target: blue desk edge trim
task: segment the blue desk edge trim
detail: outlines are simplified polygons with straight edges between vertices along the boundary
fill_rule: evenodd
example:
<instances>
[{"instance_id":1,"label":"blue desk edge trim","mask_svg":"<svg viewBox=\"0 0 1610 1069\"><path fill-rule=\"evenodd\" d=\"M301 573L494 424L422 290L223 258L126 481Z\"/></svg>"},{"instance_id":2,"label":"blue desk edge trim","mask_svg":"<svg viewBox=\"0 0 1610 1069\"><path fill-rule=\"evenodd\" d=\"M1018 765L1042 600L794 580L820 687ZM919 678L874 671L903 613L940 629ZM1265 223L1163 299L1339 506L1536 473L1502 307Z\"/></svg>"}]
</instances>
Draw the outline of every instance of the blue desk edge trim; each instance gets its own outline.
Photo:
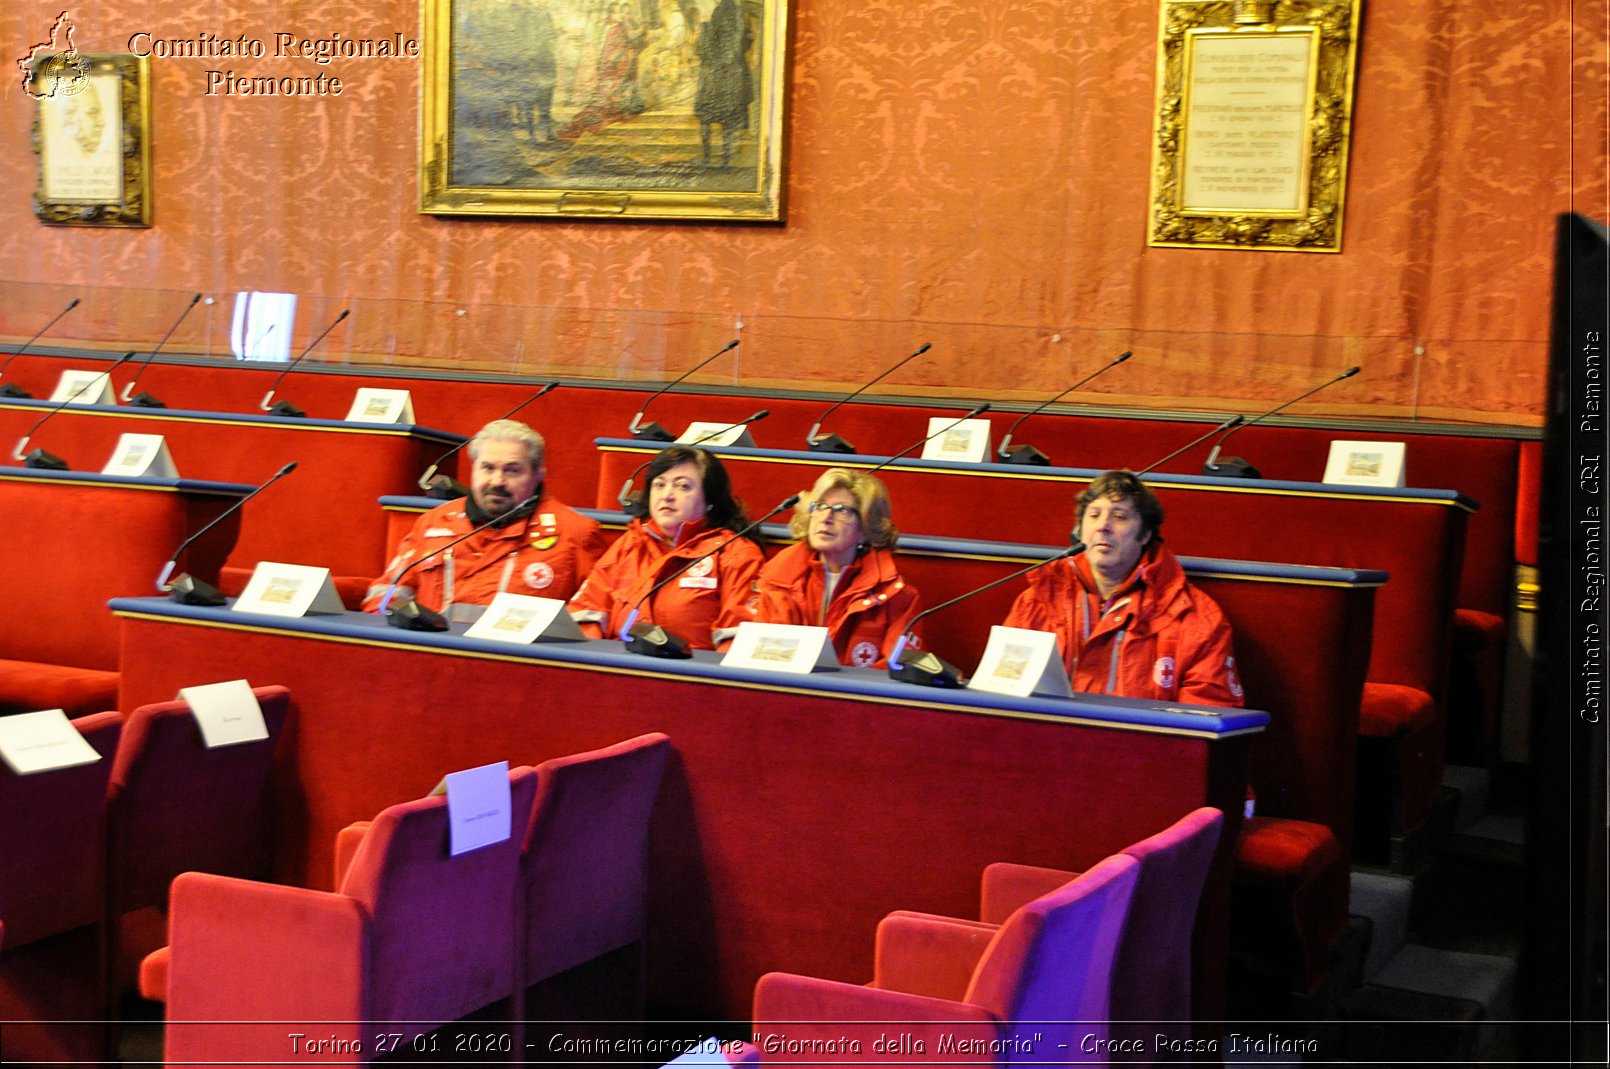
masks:
<instances>
[{"instance_id":1,"label":"blue desk edge trim","mask_svg":"<svg viewBox=\"0 0 1610 1069\"><path fill-rule=\"evenodd\" d=\"M495 655L532 661L657 673L670 677L816 691L824 694L953 706L959 712L1012 713L1107 724L1115 728L1164 729L1216 736L1262 729L1271 720L1267 712L1078 695L1073 699L1018 698L971 691L924 688L892 682L883 672L852 667L800 676L721 667L718 653L697 650L690 661L657 660L626 653L618 643L607 640L516 645L463 638L462 627L446 633L416 633L390 628L379 615L349 612L340 615L288 618L180 605L161 597L111 599L109 606L114 613L142 614L189 622L223 624L442 651Z\"/></svg>"},{"instance_id":2,"label":"blue desk edge trim","mask_svg":"<svg viewBox=\"0 0 1610 1069\"><path fill-rule=\"evenodd\" d=\"M0 478L46 481L108 483L133 489L170 490L201 494L243 496L257 488L253 485L181 478L160 478L104 474L84 471L58 471L11 466L0 466Z\"/></svg>"},{"instance_id":3,"label":"blue desk edge trim","mask_svg":"<svg viewBox=\"0 0 1610 1069\"><path fill-rule=\"evenodd\" d=\"M261 412L231 412L161 408L146 408L129 405L68 405L63 412L103 414L115 412L136 414L153 418L173 417L196 420L258 423L268 425L325 429L358 429L376 432L402 433L452 444L467 442L468 436L414 424L373 423L319 418L276 416ZM31 398L0 398L0 406L36 408L53 408L61 403Z\"/></svg>"},{"instance_id":4,"label":"blue desk edge trim","mask_svg":"<svg viewBox=\"0 0 1610 1069\"><path fill-rule=\"evenodd\" d=\"M1238 479L1168 472L1152 472L1144 480L1151 485L1177 485L1204 488L1257 489L1315 493L1340 496L1396 497L1456 504L1472 510L1479 509L1479 503L1461 492L1448 489L1405 487L1358 487L1340 484L1256 479ZM1053 466L1040 466L925 460L918 457L904 457L894 463L901 466L962 473L992 473L1089 480L1106 470ZM858 454L813 453L809 451L732 446L710 449L715 453L736 458L806 460L827 467L845 465L869 467L888 461L889 457ZM651 450L672 444L600 437L593 440L596 448Z\"/></svg>"}]
</instances>

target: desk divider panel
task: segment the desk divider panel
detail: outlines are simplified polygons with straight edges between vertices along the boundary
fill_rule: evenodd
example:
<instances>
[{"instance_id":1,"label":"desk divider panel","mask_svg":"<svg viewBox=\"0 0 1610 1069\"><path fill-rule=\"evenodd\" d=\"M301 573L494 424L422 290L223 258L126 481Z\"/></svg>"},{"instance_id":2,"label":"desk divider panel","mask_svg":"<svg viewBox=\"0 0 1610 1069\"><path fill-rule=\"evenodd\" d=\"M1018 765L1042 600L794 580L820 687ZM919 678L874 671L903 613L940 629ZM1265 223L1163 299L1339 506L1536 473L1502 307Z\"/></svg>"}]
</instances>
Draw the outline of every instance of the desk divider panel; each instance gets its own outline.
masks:
<instances>
[{"instance_id":1,"label":"desk divider panel","mask_svg":"<svg viewBox=\"0 0 1610 1069\"><path fill-rule=\"evenodd\" d=\"M112 605L123 621L123 701L135 704L166 694L202 672L282 681L295 693L300 714L288 764L278 781L279 838L292 862L278 875L288 882L327 888L334 833L393 802L425 794L445 772L502 759L531 762L613 743L653 729L669 733L674 749L651 831L649 969L651 1003L661 1010L746 1020L753 981L770 968L863 982L871 973L872 930L883 914L900 907L966 916L975 907L979 872L994 859L1081 869L1205 803L1227 810L1227 834L1215 868L1198 954L1207 1017L1222 998L1226 892L1249 744L1267 720L1263 713L1130 703L1054 702L920 691L853 668L783 685L763 674L725 671L707 653L673 665L633 659L608 642L513 651L451 635L401 635L370 615L288 622L127 598Z\"/></svg>"},{"instance_id":2,"label":"desk divider panel","mask_svg":"<svg viewBox=\"0 0 1610 1069\"><path fill-rule=\"evenodd\" d=\"M63 456L77 471L98 470L110 456L121 433L163 434L180 473L187 478L261 483L292 460L299 468L242 510L239 540L228 564L248 569L262 559L327 567L338 575L373 576L384 563L382 538L372 522L372 502L378 495L410 491L426 466L460 439L453 435L417 427L345 423L337 420L285 419L261 414L238 414L113 406L68 406L46 423L33 442ZM0 400L0 441L10 442L21 436L50 407L36 400Z\"/></svg>"}]
</instances>

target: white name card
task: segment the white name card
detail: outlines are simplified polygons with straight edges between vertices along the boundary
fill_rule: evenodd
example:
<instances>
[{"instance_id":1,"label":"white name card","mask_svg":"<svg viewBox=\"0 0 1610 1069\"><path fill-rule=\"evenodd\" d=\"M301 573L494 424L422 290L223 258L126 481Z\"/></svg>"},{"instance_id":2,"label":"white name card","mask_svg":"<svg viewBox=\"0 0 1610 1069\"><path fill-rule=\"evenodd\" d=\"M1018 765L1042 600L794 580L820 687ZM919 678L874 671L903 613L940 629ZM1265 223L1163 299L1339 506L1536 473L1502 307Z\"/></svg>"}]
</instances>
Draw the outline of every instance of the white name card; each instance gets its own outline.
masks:
<instances>
[{"instance_id":1,"label":"white name card","mask_svg":"<svg viewBox=\"0 0 1610 1069\"><path fill-rule=\"evenodd\" d=\"M725 666L794 674L807 674L819 670L836 670L839 666L827 628L746 621L740 624L730 646L721 663Z\"/></svg>"},{"instance_id":2,"label":"white name card","mask_svg":"<svg viewBox=\"0 0 1610 1069\"><path fill-rule=\"evenodd\" d=\"M260 705L247 680L240 679L221 683L182 688L177 697L188 705L202 733L204 744L208 749L266 739L269 735Z\"/></svg>"},{"instance_id":3,"label":"white name card","mask_svg":"<svg viewBox=\"0 0 1610 1069\"><path fill-rule=\"evenodd\" d=\"M72 724L61 708L0 717L0 757L15 774L22 775L92 763L101 757Z\"/></svg>"},{"instance_id":4,"label":"white name card","mask_svg":"<svg viewBox=\"0 0 1610 1069\"><path fill-rule=\"evenodd\" d=\"M1405 486L1405 443L1332 440L1323 480L1324 483L1400 488Z\"/></svg>"},{"instance_id":5,"label":"white name card","mask_svg":"<svg viewBox=\"0 0 1610 1069\"><path fill-rule=\"evenodd\" d=\"M137 434L126 433L121 435L110 459L101 474L172 479L179 477L163 435Z\"/></svg>"},{"instance_id":6,"label":"white name card","mask_svg":"<svg viewBox=\"0 0 1610 1069\"><path fill-rule=\"evenodd\" d=\"M1019 696L1071 697L1072 691L1053 633L993 625L986 649L974 674L967 684L968 689Z\"/></svg>"},{"instance_id":7,"label":"white name card","mask_svg":"<svg viewBox=\"0 0 1610 1069\"><path fill-rule=\"evenodd\" d=\"M957 421L951 417L932 417L928 424L928 438L922 454L923 459L959 462L983 462L989 453L991 432L989 420L983 419L972 419Z\"/></svg>"},{"instance_id":8,"label":"white name card","mask_svg":"<svg viewBox=\"0 0 1610 1069\"><path fill-rule=\"evenodd\" d=\"M351 406L345 418L346 421L391 424L413 424L415 420L409 391L393 389L358 388Z\"/></svg>"},{"instance_id":9,"label":"white name card","mask_svg":"<svg viewBox=\"0 0 1610 1069\"><path fill-rule=\"evenodd\" d=\"M338 614L345 611L331 578L329 569L264 561L257 565L245 589L232 607L234 611L252 612L276 616L299 617L311 614Z\"/></svg>"},{"instance_id":10,"label":"white name card","mask_svg":"<svg viewBox=\"0 0 1610 1069\"><path fill-rule=\"evenodd\" d=\"M508 761L503 761L448 774L432 792L432 796L446 794L449 822L449 843L450 857L508 840L511 834L511 812L512 806Z\"/></svg>"},{"instance_id":11,"label":"white name card","mask_svg":"<svg viewBox=\"0 0 1610 1069\"><path fill-rule=\"evenodd\" d=\"M53 402L82 405L115 405L116 401L110 378L110 373L85 370L67 370L62 373L56 387L49 400Z\"/></svg>"},{"instance_id":12,"label":"white name card","mask_svg":"<svg viewBox=\"0 0 1610 1069\"><path fill-rule=\"evenodd\" d=\"M517 644L527 644L539 641L585 641L586 637L568 611L565 601L504 592L497 595L465 633L465 637Z\"/></svg>"},{"instance_id":13,"label":"white name card","mask_svg":"<svg viewBox=\"0 0 1610 1069\"><path fill-rule=\"evenodd\" d=\"M750 433L748 424L733 424L714 422L692 422L676 441L683 444L696 444L709 447L728 447L733 446L754 447L755 443Z\"/></svg>"}]
</instances>

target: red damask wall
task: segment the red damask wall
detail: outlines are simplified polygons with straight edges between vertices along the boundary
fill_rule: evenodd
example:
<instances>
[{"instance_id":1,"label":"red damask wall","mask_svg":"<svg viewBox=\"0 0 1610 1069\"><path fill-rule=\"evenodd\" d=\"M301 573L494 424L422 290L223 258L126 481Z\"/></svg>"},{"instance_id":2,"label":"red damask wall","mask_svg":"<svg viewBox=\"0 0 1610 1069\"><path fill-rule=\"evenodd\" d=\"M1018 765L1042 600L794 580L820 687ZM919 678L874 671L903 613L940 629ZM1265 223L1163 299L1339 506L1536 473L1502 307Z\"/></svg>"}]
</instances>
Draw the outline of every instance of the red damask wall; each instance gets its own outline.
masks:
<instances>
[{"instance_id":1,"label":"red damask wall","mask_svg":"<svg viewBox=\"0 0 1610 1069\"><path fill-rule=\"evenodd\" d=\"M7 75L0 106L0 334L25 335L81 287L94 291L74 328L86 340L153 342L189 293L284 289L357 309L334 343L339 358L651 378L717 348L744 323L738 370L703 380L815 386L856 381L930 339L935 350L888 382L892 389L1020 398L1053 393L1122 348L1137 352L1089 398L1157 407L1246 407L1358 362L1366 370L1307 411L1532 425L1541 421L1554 214L1570 209L1605 218L1605 1L1367 0L1341 255L1150 249L1145 243L1157 10L1152 0L799 0L795 3L787 224L779 227L448 219L417 214L418 63L153 60L154 228L133 233L45 227L32 218L31 102ZM182 5L89 0L71 7L80 51L121 50L136 30L162 37L419 34L418 2L223 0ZM338 99L275 99L205 96L205 70L221 65L243 74L338 73L346 87ZM46 35L64 0L11 0L0 14L0 42L9 61ZM203 346L225 351L215 320ZM121 302L119 293L173 291Z\"/></svg>"}]
</instances>

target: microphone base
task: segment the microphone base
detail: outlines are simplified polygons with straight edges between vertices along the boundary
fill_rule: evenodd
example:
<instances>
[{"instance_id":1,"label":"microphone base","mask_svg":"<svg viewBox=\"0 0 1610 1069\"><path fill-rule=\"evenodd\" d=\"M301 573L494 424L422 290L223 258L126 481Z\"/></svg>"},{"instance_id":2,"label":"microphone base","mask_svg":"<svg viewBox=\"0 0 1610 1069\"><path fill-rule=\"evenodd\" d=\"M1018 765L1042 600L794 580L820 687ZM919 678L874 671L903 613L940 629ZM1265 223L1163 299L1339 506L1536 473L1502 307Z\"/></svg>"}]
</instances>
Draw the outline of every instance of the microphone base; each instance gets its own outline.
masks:
<instances>
[{"instance_id":1,"label":"microphone base","mask_svg":"<svg viewBox=\"0 0 1610 1069\"><path fill-rule=\"evenodd\" d=\"M651 422L637 428L631 432L634 440L640 441L671 442L675 441L675 436L668 431L662 426L656 422Z\"/></svg>"},{"instance_id":2,"label":"microphone base","mask_svg":"<svg viewBox=\"0 0 1610 1069\"><path fill-rule=\"evenodd\" d=\"M22 462L24 467L35 469L62 471L70 470L69 466L64 459L41 448L37 448L25 455Z\"/></svg>"},{"instance_id":3,"label":"microphone base","mask_svg":"<svg viewBox=\"0 0 1610 1069\"><path fill-rule=\"evenodd\" d=\"M147 392L141 390L128 400L128 404L133 407L150 408L168 408L166 404Z\"/></svg>"},{"instance_id":4,"label":"microphone base","mask_svg":"<svg viewBox=\"0 0 1610 1069\"><path fill-rule=\"evenodd\" d=\"M27 399L33 397L29 392L14 384L9 382L0 385L0 397Z\"/></svg>"},{"instance_id":5,"label":"microphone base","mask_svg":"<svg viewBox=\"0 0 1610 1069\"><path fill-rule=\"evenodd\" d=\"M442 614L421 605L416 601L411 601L403 607L388 610L387 621L390 626L404 630L422 632L443 632L449 629L448 622Z\"/></svg>"},{"instance_id":6,"label":"microphone base","mask_svg":"<svg viewBox=\"0 0 1610 1069\"><path fill-rule=\"evenodd\" d=\"M1206 476L1244 479L1261 479L1261 471L1239 455L1221 459L1217 464L1205 464L1201 473Z\"/></svg>"},{"instance_id":7,"label":"microphone base","mask_svg":"<svg viewBox=\"0 0 1610 1069\"><path fill-rule=\"evenodd\" d=\"M171 582L167 588L172 601L185 605L218 607L227 603L224 595L215 587L186 573L182 573Z\"/></svg>"},{"instance_id":8,"label":"microphone base","mask_svg":"<svg viewBox=\"0 0 1610 1069\"><path fill-rule=\"evenodd\" d=\"M431 479L426 490L426 496L438 500L452 500L469 496L471 491L468 487L449 476L439 475Z\"/></svg>"},{"instance_id":9,"label":"microphone base","mask_svg":"<svg viewBox=\"0 0 1610 1069\"><path fill-rule=\"evenodd\" d=\"M666 659L688 659L692 655L687 641L656 625L639 622L630 629L625 646L626 651L636 654Z\"/></svg>"},{"instance_id":10,"label":"microphone base","mask_svg":"<svg viewBox=\"0 0 1610 1069\"><path fill-rule=\"evenodd\" d=\"M808 451L821 453L852 454L856 453L856 448L850 443L837 434L827 434L811 440L808 444Z\"/></svg>"},{"instance_id":11,"label":"microphone base","mask_svg":"<svg viewBox=\"0 0 1610 1069\"><path fill-rule=\"evenodd\" d=\"M889 675L892 680L924 686L943 688L958 688L963 685L959 669L931 653L925 651L910 659L890 666Z\"/></svg>"},{"instance_id":12,"label":"microphone base","mask_svg":"<svg viewBox=\"0 0 1610 1069\"><path fill-rule=\"evenodd\" d=\"M635 492L625 496L624 500L619 500L623 510L629 518L638 519L643 519L647 517L648 508L646 495L641 492Z\"/></svg>"},{"instance_id":13,"label":"microphone base","mask_svg":"<svg viewBox=\"0 0 1610 1069\"><path fill-rule=\"evenodd\" d=\"M1003 454L998 455L999 463L1017 465L1049 466L1049 456L1030 444L1024 444L1013 448Z\"/></svg>"},{"instance_id":14,"label":"microphone base","mask_svg":"<svg viewBox=\"0 0 1610 1069\"><path fill-rule=\"evenodd\" d=\"M270 415L289 418L303 418L308 414L303 410L288 401L282 400L273 405L268 411Z\"/></svg>"}]
</instances>

